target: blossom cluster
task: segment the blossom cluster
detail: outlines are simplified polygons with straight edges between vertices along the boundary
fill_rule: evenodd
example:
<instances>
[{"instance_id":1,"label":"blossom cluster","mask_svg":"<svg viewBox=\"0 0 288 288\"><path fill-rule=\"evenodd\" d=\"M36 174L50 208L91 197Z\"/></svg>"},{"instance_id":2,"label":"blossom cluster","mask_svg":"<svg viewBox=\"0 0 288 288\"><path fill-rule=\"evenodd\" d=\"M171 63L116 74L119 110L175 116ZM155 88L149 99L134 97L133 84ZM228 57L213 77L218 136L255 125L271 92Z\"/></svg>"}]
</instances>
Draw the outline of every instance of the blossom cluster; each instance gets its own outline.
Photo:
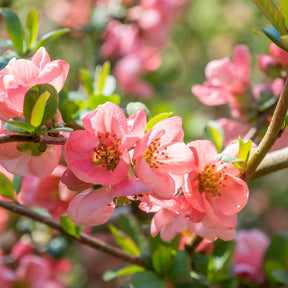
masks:
<instances>
[{"instance_id":1,"label":"blossom cluster","mask_svg":"<svg viewBox=\"0 0 288 288\"><path fill-rule=\"evenodd\" d=\"M200 101L206 105L213 106L217 105L228 104L233 119L223 118L216 120L222 127L225 133L225 145L227 145L233 140L238 139L239 136L244 137L251 127L255 126L261 114L265 116L265 109L269 110L276 101L280 94L284 84L284 80L287 76L288 58L288 53L272 43L269 50L269 54L261 54L258 58L258 66L261 71L274 80L267 83L262 83L253 87L251 83L251 56L247 45L239 45L234 48L234 59L231 61L228 57L218 60L214 60L208 63L205 70L206 81L201 85L193 85L192 92ZM281 138L278 139L272 149L275 150L283 148L287 146L287 132L284 132ZM266 118L266 122L269 123L269 112Z\"/></svg>"},{"instance_id":2,"label":"blossom cluster","mask_svg":"<svg viewBox=\"0 0 288 288\"><path fill-rule=\"evenodd\" d=\"M71 272L72 264L69 260L65 258L57 260L54 259L46 253L40 255L36 255L35 250L28 241L20 240L14 246L10 254L6 254L0 249L0 275L1 287L5 288L20 287L25 287L38 288L42 287L47 288L51 287L56 288L63 288L68 287L67 283L64 280L66 274ZM14 270L11 266L16 267Z\"/></svg>"},{"instance_id":3,"label":"blossom cluster","mask_svg":"<svg viewBox=\"0 0 288 288\"><path fill-rule=\"evenodd\" d=\"M151 232L154 237L159 231L162 239L166 241L186 230L199 235L211 241L219 237L227 241L234 237L237 224L237 214L246 204L248 197L247 183L241 179L240 171L231 163L225 163L215 158L218 152L212 142L205 140L193 141L186 145L183 140L182 118L177 116L162 120L146 132L146 115L143 109L139 109L127 118L121 108L113 103L107 102L85 116L82 121L84 129L71 132L63 150L67 168L58 164L62 147L50 144L44 152L40 151L37 143L7 143L0 146L0 163L8 172L4 174L11 178L10 172L23 176L21 189L17 200L28 206L36 206L45 207L53 217L57 218L66 212L76 225L86 225L90 226L102 224L108 221L116 207L136 200L141 202L139 208L147 212L156 212L151 225ZM31 61L13 59L0 73L3 90L0 98L2 117L10 118L23 116L23 94L34 84L49 83L60 91L67 76L68 64L61 60L51 61L46 50L42 47L33 57ZM237 157L239 145L231 145L226 153ZM12 133L2 128L1 135ZM27 70L25 77L19 74L23 69ZM61 119L60 111L57 118Z\"/></svg>"},{"instance_id":4,"label":"blossom cluster","mask_svg":"<svg viewBox=\"0 0 288 288\"><path fill-rule=\"evenodd\" d=\"M137 4L130 1L107 0L87 1L76 0L70 1L63 0L49 3L47 9L49 17L67 27L74 29L80 29L89 24L93 16L91 11L94 10L94 18L104 18L103 36L101 40L100 55L102 59L115 62L114 74L118 82L119 87L127 94L143 98L151 97L154 92L153 86L147 81L143 79L146 74L156 71L160 66L162 61L161 50L168 44L170 30L175 22L177 14L187 1L183 0L176 1L172 0L142 0ZM125 21L120 20L117 18L125 18Z\"/></svg>"}]
</instances>

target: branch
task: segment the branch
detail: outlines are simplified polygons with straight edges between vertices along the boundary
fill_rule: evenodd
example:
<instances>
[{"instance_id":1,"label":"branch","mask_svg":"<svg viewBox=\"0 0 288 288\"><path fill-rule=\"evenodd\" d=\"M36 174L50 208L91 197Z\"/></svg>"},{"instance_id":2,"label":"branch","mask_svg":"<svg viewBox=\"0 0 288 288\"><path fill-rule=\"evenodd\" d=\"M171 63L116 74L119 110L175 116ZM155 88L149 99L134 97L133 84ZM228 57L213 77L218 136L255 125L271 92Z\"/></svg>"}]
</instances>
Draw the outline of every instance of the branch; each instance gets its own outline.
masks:
<instances>
[{"instance_id":1,"label":"branch","mask_svg":"<svg viewBox=\"0 0 288 288\"><path fill-rule=\"evenodd\" d=\"M63 145L66 143L67 139L66 137L59 135L61 136L50 136L42 135L36 136L30 135L12 134L14 135L10 135L0 136L0 144L6 143L17 142L24 142L41 143L57 145Z\"/></svg>"},{"instance_id":2,"label":"branch","mask_svg":"<svg viewBox=\"0 0 288 288\"><path fill-rule=\"evenodd\" d=\"M281 93L271 121L267 130L262 140L256 150L256 151L251 158L248 163L247 168L242 177L245 181L249 181L259 165L262 161L273 145L278 138L288 109L288 81L286 81L283 89Z\"/></svg>"},{"instance_id":3,"label":"branch","mask_svg":"<svg viewBox=\"0 0 288 288\"><path fill-rule=\"evenodd\" d=\"M17 203L2 201L0 201L0 207L7 209L11 211L20 215L25 216L36 221L44 224L56 230L67 237L74 240L78 241L78 242L91 247L102 252L106 253L118 258L135 265L143 266L141 259L133 255L128 254L117 248L100 240L83 233L80 234L78 238L69 234L63 229L59 223L51 218L43 216L39 214L24 206Z\"/></svg>"},{"instance_id":4,"label":"branch","mask_svg":"<svg viewBox=\"0 0 288 288\"><path fill-rule=\"evenodd\" d=\"M282 149L268 153L259 166L256 171L253 175L251 179L255 179L266 175L272 172L274 172L283 169L288 168L288 147L283 149Z\"/></svg>"}]
</instances>

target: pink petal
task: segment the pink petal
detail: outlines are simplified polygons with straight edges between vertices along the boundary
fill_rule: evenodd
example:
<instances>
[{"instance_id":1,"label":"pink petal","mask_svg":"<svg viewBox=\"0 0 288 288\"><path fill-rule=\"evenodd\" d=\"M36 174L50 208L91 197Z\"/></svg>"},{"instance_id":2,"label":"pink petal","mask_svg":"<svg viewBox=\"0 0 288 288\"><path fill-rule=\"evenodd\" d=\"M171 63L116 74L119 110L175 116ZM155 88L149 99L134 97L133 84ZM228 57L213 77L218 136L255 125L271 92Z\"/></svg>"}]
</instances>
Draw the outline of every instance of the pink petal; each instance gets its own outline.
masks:
<instances>
[{"instance_id":1,"label":"pink petal","mask_svg":"<svg viewBox=\"0 0 288 288\"><path fill-rule=\"evenodd\" d=\"M108 187L104 187L97 190L90 192L86 192L78 194L70 203L68 210L68 215L71 219L77 226L84 225L93 226L102 224L108 221L112 214L115 206L112 201L113 199L113 190Z\"/></svg>"}]
</instances>

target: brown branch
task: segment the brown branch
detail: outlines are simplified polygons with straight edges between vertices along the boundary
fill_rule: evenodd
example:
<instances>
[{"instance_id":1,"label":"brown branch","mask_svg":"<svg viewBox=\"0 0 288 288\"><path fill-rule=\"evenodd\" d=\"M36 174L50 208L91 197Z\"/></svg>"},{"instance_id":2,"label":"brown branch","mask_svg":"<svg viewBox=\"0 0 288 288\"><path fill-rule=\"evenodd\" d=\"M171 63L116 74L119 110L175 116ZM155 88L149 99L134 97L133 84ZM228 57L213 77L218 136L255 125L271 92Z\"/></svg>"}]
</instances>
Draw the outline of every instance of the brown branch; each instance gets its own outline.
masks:
<instances>
[{"instance_id":1,"label":"brown branch","mask_svg":"<svg viewBox=\"0 0 288 288\"><path fill-rule=\"evenodd\" d=\"M277 171L283 169L288 168L288 147L283 149L282 149L268 153L259 166L256 171L253 175L251 179L255 179Z\"/></svg>"},{"instance_id":2,"label":"brown branch","mask_svg":"<svg viewBox=\"0 0 288 288\"><path fill-rule=\"evenodd\" d=\"M104 253L106 253L123 260L134 265L143 266L141 259L133 255L128 254L118 248L111 245L100 240L83 233L80 234L78 239L76 236L71 235L65 231L59 223L51 218L41 215L24 206L17 203L2 201L0 201L0 207L7 209L11 211L20 215L25 216L36 221L44 224L56 230L67 237L85 245L89 246Z\"/></svg>"},{"instance_id":3,"label":"brown branch","mask_svg":"<svg viewBox=\"0 0 288 288\"><path fill-rule=\"evenodd\" d=\"M288 109L288 81L286 80L284 87L281 93L269 126L262 140L256 150L256 151L251 158L248 163L247 168L244 173L242 177L245 181L249 181L259 165L262 161L273 145L278 138Z\"/></svg>"},{"instance_id":4,"label":"brown branch","mask_svg":"<svg viewBox=\"0 0 288 288\"><path fill-rule=\"evenodd\" d=\"M63 136L51 136L41 135L37 136L27 135L15 134L10 135L0 136L0 144L6 143L17 142L24 142L41 143L57 145L64 145L66 142L68 138L67 138Z\"/></svg>"}]
</instances>

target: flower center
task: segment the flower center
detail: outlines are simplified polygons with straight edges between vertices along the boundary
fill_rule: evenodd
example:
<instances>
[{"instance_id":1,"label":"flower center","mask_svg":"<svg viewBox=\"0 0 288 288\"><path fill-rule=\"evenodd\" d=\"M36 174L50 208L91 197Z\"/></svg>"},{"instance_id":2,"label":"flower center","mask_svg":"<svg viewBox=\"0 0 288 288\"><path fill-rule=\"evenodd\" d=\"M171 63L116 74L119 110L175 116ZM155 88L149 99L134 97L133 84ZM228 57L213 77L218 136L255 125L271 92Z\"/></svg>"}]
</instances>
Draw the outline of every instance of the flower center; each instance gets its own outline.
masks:
<instances>
[{"instance_id":1,"label":"flower center","mask_svg":"<svg viewBox=\"0 0 288 288\"><path fill-rule=\"evenodd\" d=\"M225 165L221 171L216 171L216 165L212 164L209 165L206 165L203 171L197 175L197 179L199 182L199 189L200 193L206 193L211 195L212 196L221 196L221 195L218 191L218 187L223 186L221 187L225 187L224 181L228 178L227 177L224 173L226 169Z\"/></svg>"},{"instance_id":2,"label":"flower center","mask_svg":"<svg viewBox=\"0 0 288 288\"><path fill-rule=\"evenodd\" d=\"M167 146L161 147L160 138L161 137L154 139L145 151L144 150L143 156L145 160L151 168L159 168L161 164L162 165L165 163L161 162L165 159L169 158L168 157L165 152L167 150Z\"/></svg>"},{"instance_id":3,"label":"flower center","mask_svg":"<svg viewBox=\"0 0 288 288\"><path fill-rule=\"evenodd\" d=\"M95 153L94 157L95 157L93 162L97 165L103 165L101 166L107 169L105 170L114 170L118 164L120 160L120 158L122 154L119 150L119 147L121 143L121 139L118 139L116 135L111 135L108 131L104 136L100 135L98 135L99 142L98 146L94 148Z\"/></svg>"}]
</instances>

